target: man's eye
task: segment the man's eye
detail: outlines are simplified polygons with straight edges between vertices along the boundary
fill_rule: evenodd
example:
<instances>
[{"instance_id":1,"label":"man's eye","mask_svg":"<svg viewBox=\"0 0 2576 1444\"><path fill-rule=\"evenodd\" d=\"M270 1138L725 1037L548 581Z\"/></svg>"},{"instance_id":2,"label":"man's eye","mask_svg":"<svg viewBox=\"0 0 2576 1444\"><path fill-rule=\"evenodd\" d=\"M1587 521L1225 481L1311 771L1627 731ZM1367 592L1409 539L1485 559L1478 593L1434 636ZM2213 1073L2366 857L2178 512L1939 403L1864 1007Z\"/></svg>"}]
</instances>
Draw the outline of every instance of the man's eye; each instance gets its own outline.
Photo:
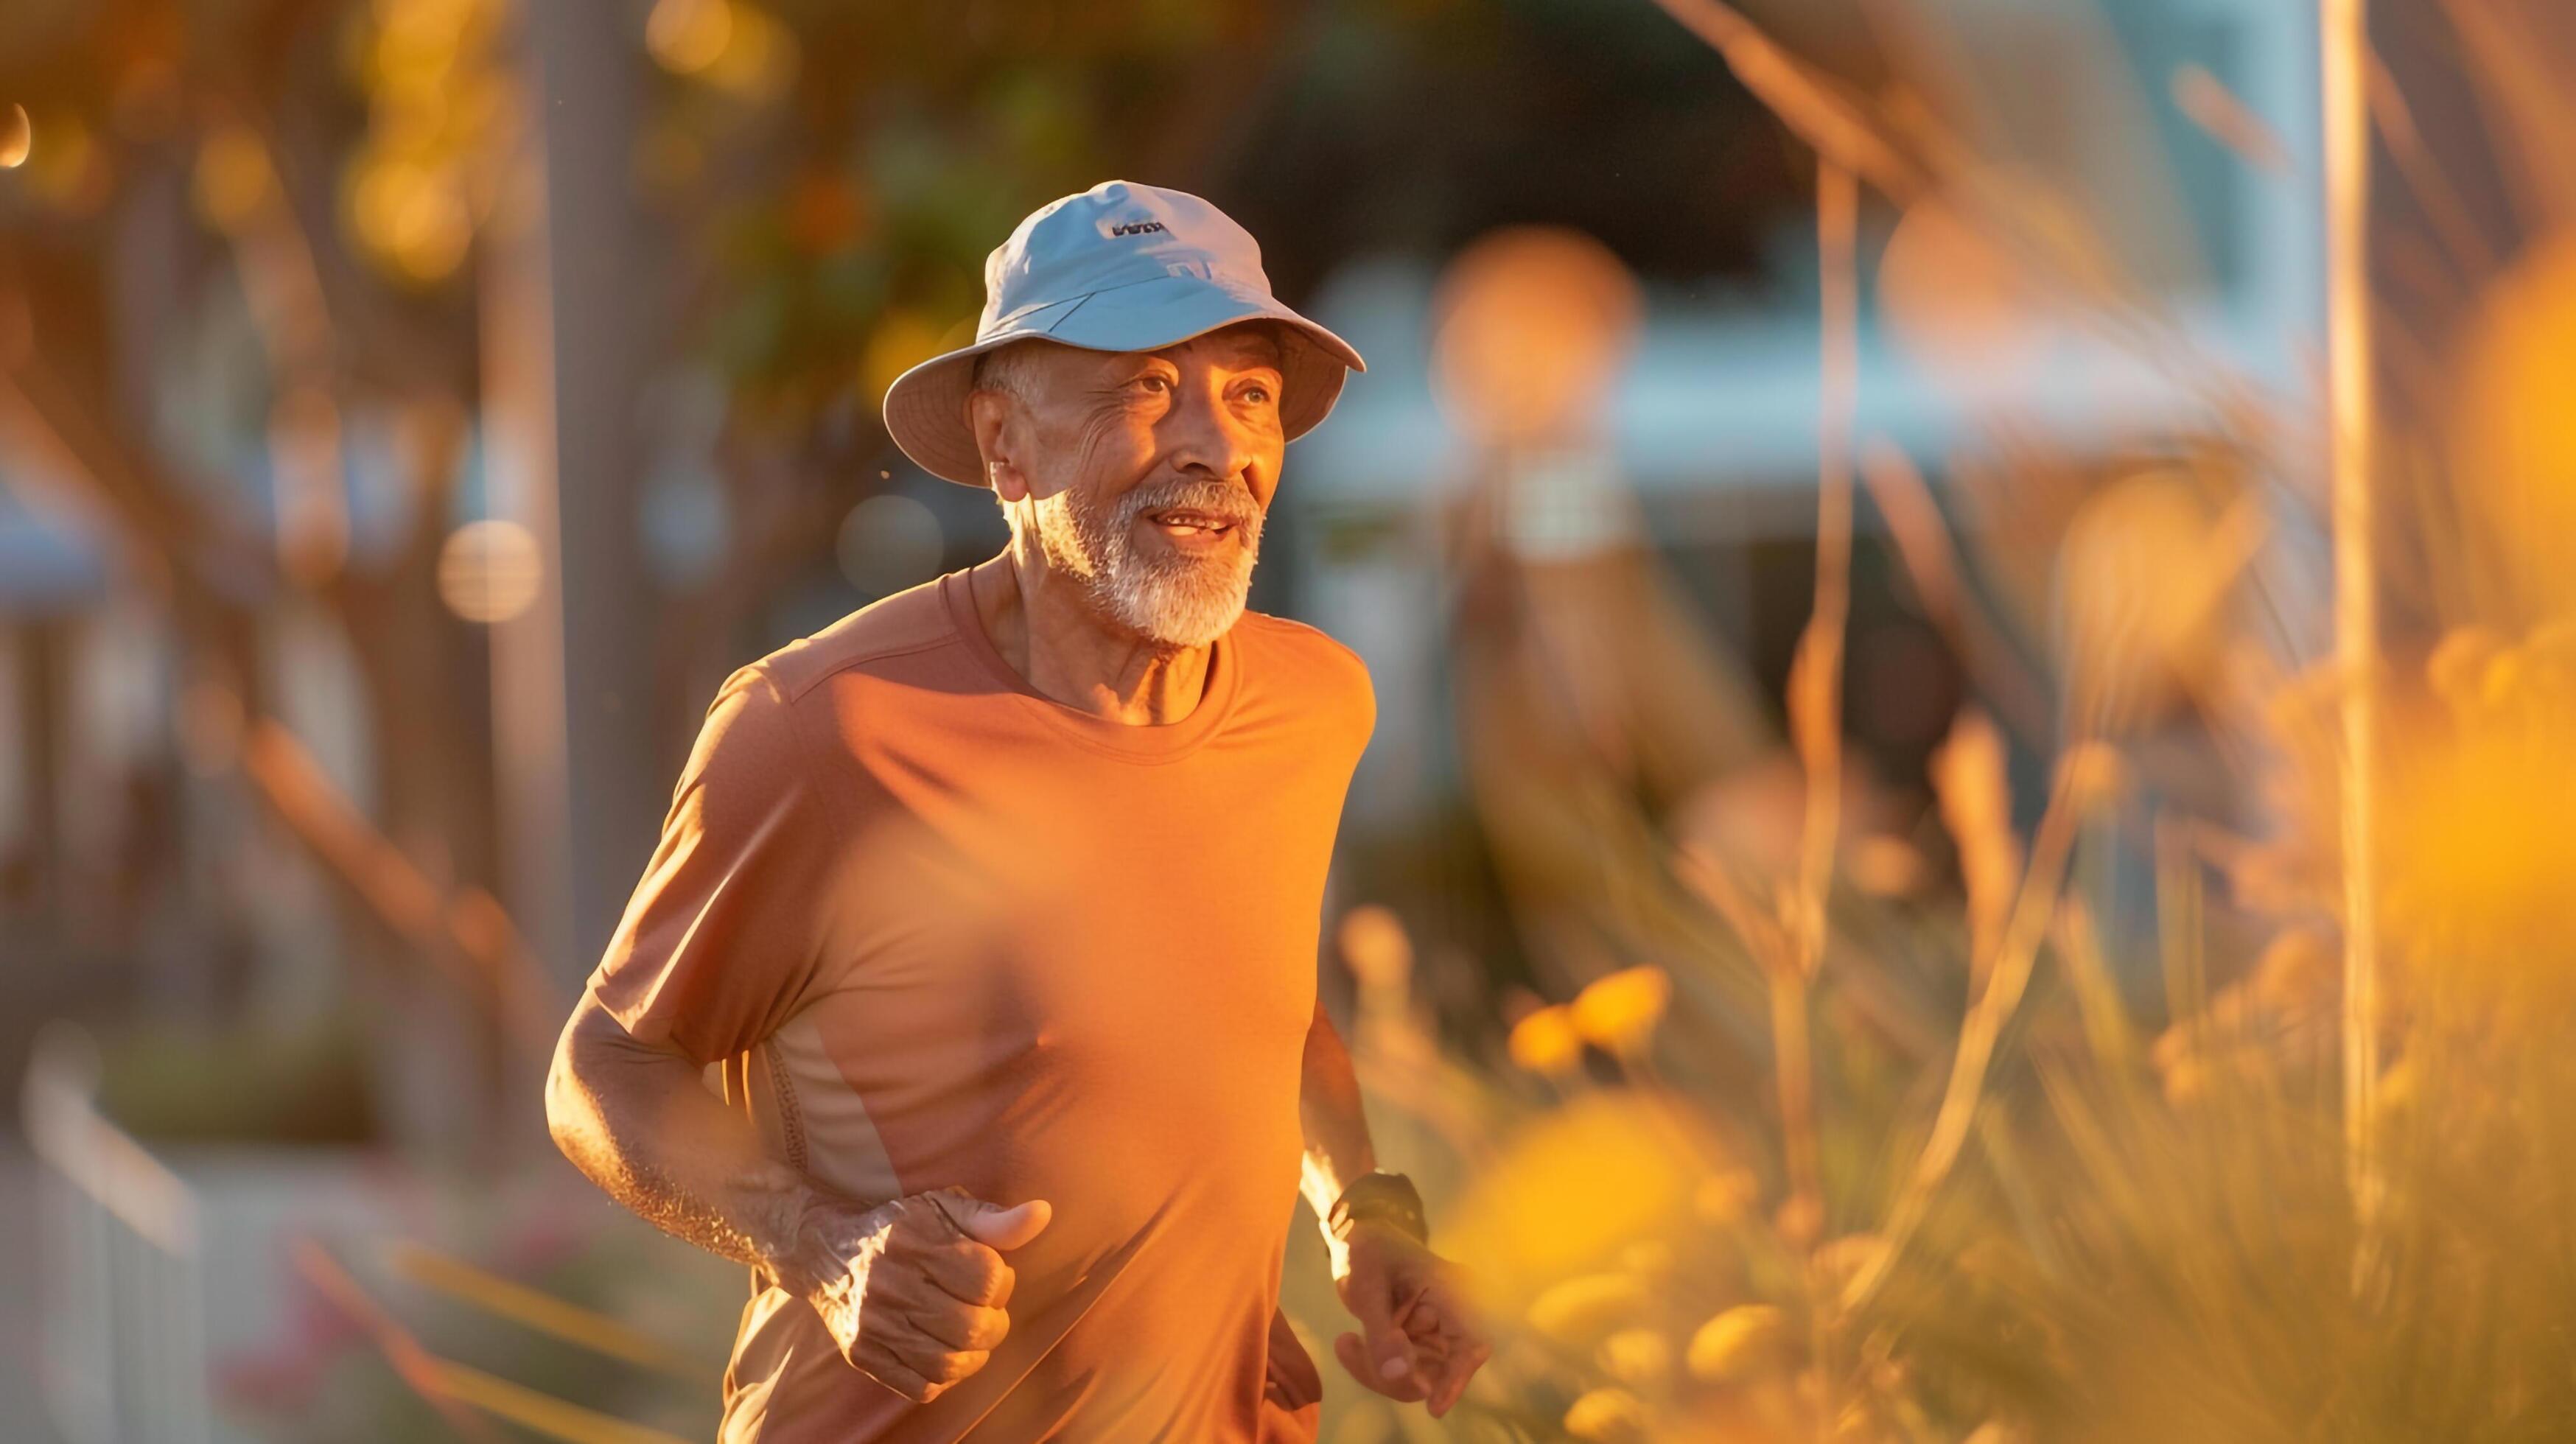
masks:
<instances>
[{"instance_id":1,"label":"man's eye","mask_svg":"<svg viewBox=\"0 0 2576 1444\"><path fill-rule=\"evenodd\" d=\"M1269 404L1274 400L1271 391L1266 386L1254 385L1246 388L1242 393L1246 399L1257 404Z\"/></svg>"},{"instance_id":2,"label":"man's eye","mask_svg":"<svg viewBox=\"0 0 2576 1444\"><path fill-rule=\"evenodd\" d=\"M1168 392L1171 388L1170 379L1157 374L1148 374L1137 378L1133 384L1138 387L1157 392Z\"/></svg>"}]
</instances>

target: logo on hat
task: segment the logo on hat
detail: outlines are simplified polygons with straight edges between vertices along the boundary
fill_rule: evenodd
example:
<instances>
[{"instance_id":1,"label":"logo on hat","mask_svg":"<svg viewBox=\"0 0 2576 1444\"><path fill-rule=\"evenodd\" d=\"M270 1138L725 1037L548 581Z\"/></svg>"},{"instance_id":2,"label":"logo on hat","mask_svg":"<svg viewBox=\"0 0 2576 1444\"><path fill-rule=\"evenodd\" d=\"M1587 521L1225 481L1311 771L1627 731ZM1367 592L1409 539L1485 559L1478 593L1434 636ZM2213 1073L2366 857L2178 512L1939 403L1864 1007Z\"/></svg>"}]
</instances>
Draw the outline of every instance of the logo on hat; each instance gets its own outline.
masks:
<instances>
[{"instance_id":1,"label":"logo on hat","mask_svg":"<svg viewBox=\"0 0 2576 1444\"><path fill-rule=\"evenodd\" d=\"M1253 237L1206 200L1185 192L1111 180L1043 206L1022 221L988 259L984 272L986 297L973 342L916 364L890 384L883 403L887 432L904 452L931 474L970 486L983 486L987 473L966 417L976 358L1025 337L1092 351L1125 353L1159 350L1240 322L1262 320L1284 323L1279 417L1286 439L1294 440L1323 419L1340 393L1347 373L1365 368L1362 359L1342 338L1282 304L1271 293Z\"/></svg>"}]
</instances>

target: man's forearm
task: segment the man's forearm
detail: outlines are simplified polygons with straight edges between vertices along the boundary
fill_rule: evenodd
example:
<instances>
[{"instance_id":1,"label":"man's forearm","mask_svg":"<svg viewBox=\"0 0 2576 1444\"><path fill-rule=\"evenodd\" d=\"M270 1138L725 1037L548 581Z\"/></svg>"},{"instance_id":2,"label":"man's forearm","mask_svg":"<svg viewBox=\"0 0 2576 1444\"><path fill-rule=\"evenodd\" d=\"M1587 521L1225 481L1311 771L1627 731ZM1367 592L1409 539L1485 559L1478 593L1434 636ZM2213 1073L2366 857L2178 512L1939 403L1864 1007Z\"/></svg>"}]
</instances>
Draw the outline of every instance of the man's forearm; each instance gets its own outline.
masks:
<instances>
[{"instance_id":1,"label":"man's forearm","mask_svg":"<svg viewBox=\"0 0 2576 1444\"><path fill-rule=\"evenodd\" d=\"M878 1201L845 1200L820 1192L797 1170L764 1154L754 1125L709 1093L687 1057L636 1041L594 998L585 995L567 1026L547 1082L547 1108L552 1136L570 1161L616 1201L675 1237L767 1272L793 1290L834 1261L804 1256L814 1250L810 1217L818 1210L856 1210Z\"/></svg>"},{"instance_id":2,"label":"man's forearm","mask_svg":"<svg viewBox=\"0 0 2576 1444\"><path fill-rule=\"evenodd\" d=\"M1305 1045L1299 1108L1305 1144L1302 1191L1319 1220L1323 1219L1351 1181L1378 1166L1365 1117L1361 1092L1348 1051L1319 1003Z\"/></svg>"}]
</instances>

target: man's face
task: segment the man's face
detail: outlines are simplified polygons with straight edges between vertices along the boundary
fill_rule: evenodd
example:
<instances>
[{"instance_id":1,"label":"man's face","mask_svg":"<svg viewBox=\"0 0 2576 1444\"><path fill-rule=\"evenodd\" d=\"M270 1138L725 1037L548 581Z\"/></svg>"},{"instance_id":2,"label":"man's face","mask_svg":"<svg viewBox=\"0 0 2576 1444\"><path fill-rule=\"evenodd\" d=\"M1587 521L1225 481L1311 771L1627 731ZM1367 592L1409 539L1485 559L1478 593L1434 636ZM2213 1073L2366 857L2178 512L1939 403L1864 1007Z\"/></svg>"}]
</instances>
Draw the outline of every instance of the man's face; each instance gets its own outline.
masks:
<instances>
[{"instance_id":1,"label":"man's face","mask_svg":"<svg viewBox=\"0 0 2576 1444\"><path fill-rule=\"evenodd\" d=\"M1281 355L1274 327L1258 322L1235 325L1159 351L1105 353L1051 345L1040 347L1030 395L1018 412L1027 443L1011 448L1030 495L1022 525L1033 528L1046 565L1078 580L1106 619L1155 641L1178 647L1206 646L1231 626L1244 607L1264 516L1277 485L1285 442L1280 415Z\"/></svg>"}]
</instances>

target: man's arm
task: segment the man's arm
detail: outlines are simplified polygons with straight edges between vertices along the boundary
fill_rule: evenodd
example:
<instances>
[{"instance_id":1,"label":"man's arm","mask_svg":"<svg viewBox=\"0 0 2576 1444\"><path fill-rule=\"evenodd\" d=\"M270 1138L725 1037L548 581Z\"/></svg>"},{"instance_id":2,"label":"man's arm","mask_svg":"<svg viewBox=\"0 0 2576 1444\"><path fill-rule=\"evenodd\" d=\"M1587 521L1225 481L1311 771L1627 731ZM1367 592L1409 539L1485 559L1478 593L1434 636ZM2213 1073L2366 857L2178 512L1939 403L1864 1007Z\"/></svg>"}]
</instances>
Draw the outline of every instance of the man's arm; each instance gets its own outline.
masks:
<instances>
[{"instance_id":1,"label":"man's arm","mask_svg":"<svg viewBox=\"0 0 2576 1444\"><path fill-rule=\"evenodd\" d=\"M850 1364L915 1401L926 1401L980 1368L1005 1335L1013 1273L996 1250L1019 1247L1044 1228L1050 1211L1042 1201L1005 1210L952 1190L881 1201L849 1199L820 1190L794 1168L764 1156L755 1126L704 1089L698 1064L674 1048L637 1040L587 991L562 1035L545 1087L550 1131L567 1158L618 1202L678 1238L761 1270L818 1311Z\"/></svg>"},{"instance_id":2,"label":"man's arm","mask_svg":"<svg viewBox=\"0 0 2576 1444\"><path fill-rule=\"evenodd\" d=\"M1336 1287L1366 1335L1345 1333L1336 1340L1334 1352L1354 1378L1381 1394L1403 1401L1425 1401L1434 1418L1447 1413L1490 1352L1453 1268L1413 1237L1382 1222L1360 1222L1340 1241L1326 1228ZM1320 1220L1326 1220L1349 1183L1377 1168L1360 1090L1348 1051L1319 1003L1306 1041L1299 1107L1306 1146L1301 1189Z\"/></svg>"},{"instance_id":3,"label":"man's arm","mask_svg":"<svg viewBox=\"0 0 2576 1444\"><path fill-rule=\"evenodd\" d=\"M635 1040L593 996L585 992L561 1037L545 1087L552 1138L570 1161L613 1199L675 1237L764 1272L794 1293L827 1270L809 1221L831 1212L862 1212L880 1200L825 1199L797 1169L764 1156L754 1125L703 1087L700 1068L677 1049Z\"/></svg>"},{"instance_id":4,"label":"man's arm","mask_svg":"<svg viewBox=\"0 0 2576 1444\"><path fill-rule=\"evenodd\" d=\"M1347 1048L1319 1001L1304 1047L1300 1111L1305 1147L1300 1190L1319 1221L1327 1219L1331 1209L1351 1181L1378 1167L1365 1116L1361 1092ZM1346 1271L1344 1248L1326 1233L1336 1276Z\"/></svg>"}]
</instances>

